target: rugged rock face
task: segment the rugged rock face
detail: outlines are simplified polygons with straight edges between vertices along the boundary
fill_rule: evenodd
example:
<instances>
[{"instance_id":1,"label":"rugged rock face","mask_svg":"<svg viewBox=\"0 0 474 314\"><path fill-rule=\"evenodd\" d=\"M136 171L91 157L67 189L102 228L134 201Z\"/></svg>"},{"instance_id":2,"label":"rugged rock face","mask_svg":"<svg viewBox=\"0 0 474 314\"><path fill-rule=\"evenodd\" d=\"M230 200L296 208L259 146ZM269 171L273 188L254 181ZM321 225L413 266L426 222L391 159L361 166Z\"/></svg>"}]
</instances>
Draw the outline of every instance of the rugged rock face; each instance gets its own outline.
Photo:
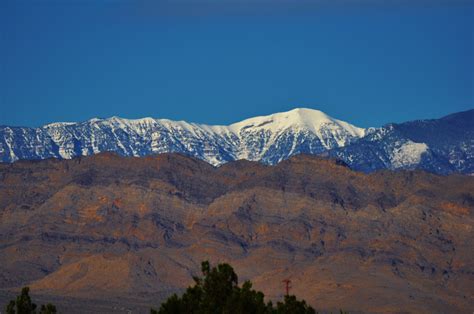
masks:
<instances>
[{"instance_id":1,"label":"rugged rock face","mask_svg":"<svg viewBox=\"0 0 474 314\"><path fill-rule=\"evenodd\" d=\"M144 156L175 152L195 157L215 165L220 165L230 161L243 159L271 164L275 164L297 154L324 154L343 160L354 169L367 172L383 169L421 169L440 174L461 173L474 174L474 110L454 114L440 119L415 121L399 124L389 124L380 128L363 129L333 118L317 110L300 108L285 112L252 118L227 126L211 126L180 121L148 118L132 120L115 117L104 119L94 119L78 123L52 123L39 128L31 128L0 126L0 162L43 159L52 157L67 159L111 151L123 156Z\"/></svg>"},{"instance_id":2,"label":"rugged rock face","mask_svg":"<svg viewBox=\"0 0 474 314\"><path fill-rule=\"evenodd\" d=\"M380 128L368 130L366 136L347 146L332 149L327 155L342 159L354 169L367 172L383 169L420 169L431 172L441 174L457 173L474 174L474 110L449 115L440 119L414 121L398 124L390 124Z\"/></svg>"},{"instance_id":3,"label":"rugged rock face","mask_svg":"<svg viewBox=\"0 0 474 314\"><path fill-rule=\"evenodd\" d=\"M352 312L395 313L469 313L474 307L474 232L474 177L458 175L439 176L419 171L383 171L370 174L355 172L340 162L302 155L293 157L274 166L246 161L231 162L217 168L199 160L174 154L140 158L126 158L107 153L69 160L22 161L11 164L0 164L0 283L3 293L28 283L35 292L59 298L105 299L119 298L125 304L136 302L155 304L170 293L182 289L192 282L191 276L198 273L200 261L208 259L212 262L231 262L242 280L249 279L271 299L280 299L283 293L282 279L292 279L292 292L320 310L337 310L341 308Z\"/></svg>"},{"instance_id":4,"label":"rugged rock face","mask_svg":"<svg viewBox=\"0 0 474 314\"><path fill-rule=\"evenodd\" d=\"M273 164L301 152L315 154L348 144L365 134L365 130L328 116L321 111L301 108L272 115L252 118L227 126L212 126L171 120L147 118L132 120L115 117L104 119L93 119L79 123L52 123L39 128L29 128L0 126L0 161L9 162L21 159L70 158L90 155L102 152L111 151L123 156L143 156L171 152L177 152L196 157L215 165L238 159L257 160L267 163Z\"/></svg>"}]
</instances>

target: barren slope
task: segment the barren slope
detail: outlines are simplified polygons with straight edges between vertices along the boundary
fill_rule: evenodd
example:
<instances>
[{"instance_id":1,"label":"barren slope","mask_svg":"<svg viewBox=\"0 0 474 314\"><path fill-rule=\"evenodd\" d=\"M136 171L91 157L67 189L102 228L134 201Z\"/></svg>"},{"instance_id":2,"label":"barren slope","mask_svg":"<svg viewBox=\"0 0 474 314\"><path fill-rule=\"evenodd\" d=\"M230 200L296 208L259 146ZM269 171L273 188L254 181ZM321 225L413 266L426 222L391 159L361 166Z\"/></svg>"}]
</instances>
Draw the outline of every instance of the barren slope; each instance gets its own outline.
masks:
<instances>
[{"instance_id":1,"label":"barren slope","mask_svg":"<svg viewBox=\"0 0 474 314\"><path fill-rule=\"evenodd\" d=\"M231 262L242 280L249 279L270 298L279 299L283 293L282 280L291 277L294 294L307 300L317 309L328 310L343 308L352 312L392 312L469 313L474 307L474 233L474 178L466 176L438 176L421 172L380 172L369 175L355 172L335 161L300 155L271 167L247 161L232 162L217 168L198 160L174 154L140 158L125 158L108 153L72 160L25 161L0 165L0 286L6 291L28 284L37 292L58 297L98 298L102 299L124 297L157 304L163 296L188 286L203 259Z\"/></svg>"}]
</instances>

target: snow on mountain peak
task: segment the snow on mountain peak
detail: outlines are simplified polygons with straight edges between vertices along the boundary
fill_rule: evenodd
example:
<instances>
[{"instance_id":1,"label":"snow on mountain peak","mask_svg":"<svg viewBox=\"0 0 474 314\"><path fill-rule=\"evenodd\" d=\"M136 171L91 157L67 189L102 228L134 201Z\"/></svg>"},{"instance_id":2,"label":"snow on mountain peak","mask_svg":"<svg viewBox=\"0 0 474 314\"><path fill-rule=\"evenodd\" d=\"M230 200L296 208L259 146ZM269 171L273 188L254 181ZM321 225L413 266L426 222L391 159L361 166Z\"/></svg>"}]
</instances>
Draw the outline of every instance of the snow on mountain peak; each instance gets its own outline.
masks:
<instances>
[{"instance_id":1,"label":"snow on mountain peak","mask_svg":"<svg viewBox=\"0 0 474 314\"><path fill-rule=\"evenodd\" d=\"M77 124L74 122L52 122L54 123L50 123L43 126L43 128L54 128L66 126L71 125Z\"/></svg>"},{"instance_id":2,"label":"snow on mountain peak","mask_svg":"<svg viewBox=\"0 0 474 314\"><path fill-rule=\"evenodd\" d=\"M365 129L356 127L346 122L332 118L323 112L318 110L305 108L296 108L286 112L282 112L269 115L256 117L244 120L230 125L231 129L236 130L253 128L254 129L265 129L276 132L288 129L305 130L310 131L315 134L319 134L322 128L328 128L334 130L339 129L343 129L348 132L351 136L357 137L361 137L365 135Z\"/></svg>"},{"instance_id":3,"label":"snow on mountain peak","mask_svg":"<svg viewBox=\"0 0 474 314\"><path fill-rule=\"evenodd\" d=\"M96 123L104 120L104 119L96 117L92 118L86 121L86 123L93 124L91 123Z\"/></svg>"}]
</instances>

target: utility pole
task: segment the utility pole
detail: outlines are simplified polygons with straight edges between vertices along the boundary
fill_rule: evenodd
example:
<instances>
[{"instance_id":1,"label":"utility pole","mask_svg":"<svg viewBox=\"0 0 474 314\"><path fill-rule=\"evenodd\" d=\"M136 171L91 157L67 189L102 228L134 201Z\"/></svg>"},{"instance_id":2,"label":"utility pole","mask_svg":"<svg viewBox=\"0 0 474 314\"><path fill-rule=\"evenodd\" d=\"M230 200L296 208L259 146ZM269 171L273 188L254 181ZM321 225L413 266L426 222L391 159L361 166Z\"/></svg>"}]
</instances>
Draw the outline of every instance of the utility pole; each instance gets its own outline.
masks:
<instances>
[{"instance_id":1,"label":"utility pole","mask_svg":"<svg viewBox=\"0 0 474 314\"><path fill-rule=\"evenodd\" d=\"M291 281L290 279L286 279L281 282L285 283L286 296L289 296L289 291L291 287Z\"/></svg>"}]
</instances>

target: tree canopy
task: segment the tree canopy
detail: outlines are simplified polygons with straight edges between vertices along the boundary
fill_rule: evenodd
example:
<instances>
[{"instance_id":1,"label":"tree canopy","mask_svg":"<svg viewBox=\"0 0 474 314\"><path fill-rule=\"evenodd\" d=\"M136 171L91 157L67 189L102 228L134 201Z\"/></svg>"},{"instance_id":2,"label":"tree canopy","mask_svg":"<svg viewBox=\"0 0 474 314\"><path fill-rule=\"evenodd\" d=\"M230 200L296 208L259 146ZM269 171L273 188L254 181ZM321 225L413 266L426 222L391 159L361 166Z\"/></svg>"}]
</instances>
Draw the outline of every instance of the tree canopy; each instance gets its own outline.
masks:
<instances>
[{"instance_id":1,"label":"tree canopy","mask_svg":"<svg viewBox=\"0 0 474 314\"><path fill-rule=\"evenodd\" d=\"M194 277L194 285L189 287L182 296L174 294L161 304L159 310L151 309L151 314L178 314L182 313L199 314L287 314L312 314L317 312L303 300L299 300L294 296L285 296L284 301L277 303L275 308L271 302L265 303L263 293L252 289L252 282L246 281L239 288L237 275L229 264L219 264L215 267L211 267L210 262L206 261L201 263L201 270L204 277Z\"/></svg>"},{"instance_id":2,"label":"tree canopy","mask_svg":"<svg viewBox=\"0 0 474 314\"><path fill-rule=\"evenodd\" d=\"M29 287L23 287L21 291L20 295L17 296L15 300L11 300L8 304L6 308L6 314L36 314L37 304L33 303L29 295L29 291L30 291ZM53 314L57 313L56 307L53 304L49 303L47 305L42 305L38 313L39 314Z\"/></svg>"}]
</instances>

